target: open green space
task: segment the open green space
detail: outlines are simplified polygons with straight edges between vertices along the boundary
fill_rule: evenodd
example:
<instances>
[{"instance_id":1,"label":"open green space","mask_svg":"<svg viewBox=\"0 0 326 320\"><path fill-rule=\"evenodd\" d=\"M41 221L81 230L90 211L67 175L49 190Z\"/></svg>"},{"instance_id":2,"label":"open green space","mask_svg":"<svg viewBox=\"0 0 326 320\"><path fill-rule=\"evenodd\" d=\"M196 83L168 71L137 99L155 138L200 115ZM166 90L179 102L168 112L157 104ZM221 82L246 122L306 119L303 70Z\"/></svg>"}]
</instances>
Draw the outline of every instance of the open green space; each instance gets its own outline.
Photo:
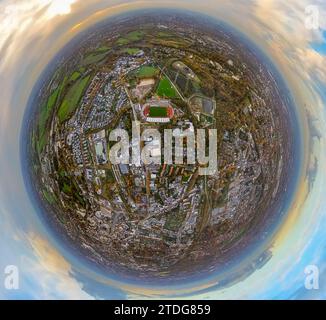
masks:
<instances>
[{"instance_id":1,"label":"open green space","mask_svg":"<svg viewBox=\"0 0 326 320\"><path fill-rule=\"evenodd\" d=\"M43 149L46 144L47 138L47 134L46 125L58 100L63 90L66 83L67 77L65 77L61 84L52 93L48 99L48 101L43 106L41 109L40 114L38 125L39 130L38 131L38 152L42 152Z\"/></svg>"},{"instance_id":2,"label":"open green space","mask_svg":"<svg viewBox=\"0 0 326 320\"><path fill-rule=\"evenodd\" d=\"M49 204L54 204L56 202L56 198L53 194L46 190L43 190L43 193L44 197Z\"/></svg>"},{"instance_id":3,"label":"open green space","mask_svg":"<svg viewBox=\"0 0 326 320\"><path fill-rule=\"evenodd\" d=\"M104 52L94 52L88 55L83 59L82 63L85 65L93 64L98 63L105 59L106 55L107 57L107 53L106 51Z\"/></svg>"},{"instance_id":4,"label":"open green space","mask_svg":"<svg viewBox=\"0 0 326 320\"><path fill-rule=\"evenodd\" d=\"M140 78L148 78L153 77L159 74L159 69L155 67L151 66L141 66L136 72L136 76Z\"/></svg>"},{"instance_id":5,"label":"open green space","mask_svg":"<svg viewBox=\"0 0 326 320\"><path fill-rule=\"evenodd\" d=\"M182 212L178 211L180 212L174 212L168 215L164 226L165 229L173 231L178 231L182 224L186 216L186 212Z\"/></svg>"},{"instance_id":6,"label":"open green space","mask_svg":"<svg viewBox=\"0 0 326 320\"><path fill-rule=\"evenodd\" d=\"M66 183L64 183L62 190L65 194L70 195L72 193L72 189L71 185L70 185Z\"/></svg>"},{"instance_id":7,"label":"open green space","mask_svg":"<svg viewBox=\"0 0 326 320\"><path fill-rule=\"evenodd\" d=\"M96 52L99 53L108 52L106 51L110 50L110 47L106 46L107 45L103 45L96 49Z\"/></svg>"},{"instance_id":8,"label":"open green space","mask_svg":"<svg viewBox=\"0 0 326 320\"><path fill-rule=\"evenodd\" d=\"M128 39L133 41L137 41L142 39L144 35L144 32L142 31L135 31L128 33L126 37Z\"/></svg>"},{"instance_id":9,"label":"open green space","mask_svg":"<svg viewBox=\"0 0 326 320\"><path fill-rule=\"evenodd\" d=\"M185 40L167 37L154 37L148 40L148 41L150 44L163 46L168 47L176 48L176 49L188 47L192 44L190 42Z\"/></svg>"},{"instance_id":10,"label":"open green space","mask_svg":"<svg viewBox=\"0 0 326 320\"><path fill-rule=\"evenodd\" d=\"M70 78L70 81L74 82L74 81L78 80L81 75L81 73L77 71L73 72Z\"/></svg>"},{"instance_id":11,"label":"open green space","mask_svg":"<svg viewBox=\"0 0 326 320\"><path fill-rule=\"evenodd\" d=\"M171 98L176 98L178 95L175 89L168 78L167 77L163 77L160 82L157 89L157 94L162 97Z\"/></svg>"},{"instance_id":12,"label":"open green space","mask_svg":"<svg viewBox=\"0 0 326 320\"><path fill-rule=\"evenodd\" d=\"M41 137L45 132L46 127L46 123L50 116L52 111L60 92L61 87L58 87L50 96L47 102L41 109L39 121L39 133Z\"/></svg>"},{"instance_id":13,"label":"open green space","mask_svg":"<svg viewBox=\"0 0 326 320\"><path fill-rule=\"evenodd\" d=\"M84 67L80 67L80 68L75 70L75 72L74 70L70 76L69 81L70 82L74 82L78 80L78 79L82 77L86 70L86 68Z\"/></svg>"},{"instance_id":14,"label":"open green space","mask_svg":"<svg viewBox=\"0 0 326 320\"><path fill-rule=\"evenodd\" d=\"M157 33L158 38L159 37L166 38L175 37L174 35L166 31L161 31Z\"/></svg>"},{"instance_id":15,"label":"open green space","mask_svg":"<svg viewBox=\"0 0 326 320\"><path fill-rule=\"evenodd\" d=\"M130 43L133 42L141 40L144 36L144 32L140 31L135 31L131 32L126 35L125 36L118 39L117 42L118 45L125 45Z\"/></svg>"},{"instance_id":16,"label":"open green space","mask_svg":"<svg viewBox=\"0 0 326 320\"><path fill-rule=\"evenodd\" d=\"M38 140L37 149L38 153L41 153L42 152L44 147L45 147L47 140L47 136L46 132L41 136L40 136Z\"/></svg>"},{"instance_id":17,"label":"open green space","mask_svg":"<svg viewBox=\"0 0 326 320\"><path fill-rule=\"evenodd\" d=\"M138 48L126 48L121 51L124 53L128 53L130 55L134 55L140 52L140 49Z\"/></svg>"},{"instance_id":18,"label":"open green space","mask_svg":"<svg viewBox=\"0 0 326 320\"><path fill-rule=\"evenodd\" d=\"M129 40L125 38L120 38L117 40L117 44L120 45L126 45L130 43L130 40Z\"/></svg>"},{"instance_id":19,"label":"open green space","mask_svg":"<svg viewBox=\"0 0 326 320\"><path fill-rule=\"evenodd\" d=\"M90 75L86 77L79 80L70 88L63 101L58 111L58 116L61 123L67 120L75 110L76 109L84 91L90 79Z\"/></svg>"},{"instance_id":20,"label":"open green space","mask_svg":"<svg viewBox=\"0 0 326 320\"><path fill-rule=\"evenodd\" d=\"M61 178L65 178L67 174L65 170L66 169L60 168L58 171L59 175Z\"/></svg>"}]
</instances>

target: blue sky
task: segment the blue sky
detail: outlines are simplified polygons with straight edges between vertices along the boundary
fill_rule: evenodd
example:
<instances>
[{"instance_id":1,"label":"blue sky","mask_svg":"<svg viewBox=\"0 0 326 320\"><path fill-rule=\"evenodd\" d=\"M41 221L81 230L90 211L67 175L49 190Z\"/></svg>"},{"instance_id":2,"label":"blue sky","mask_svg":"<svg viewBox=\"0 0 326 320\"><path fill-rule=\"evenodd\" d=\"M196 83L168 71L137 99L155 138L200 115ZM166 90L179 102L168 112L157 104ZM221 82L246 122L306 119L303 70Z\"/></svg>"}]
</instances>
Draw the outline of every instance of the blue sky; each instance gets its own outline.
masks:
<instances>
[{"instance_id":1,"label":"blue sky","mask_svg":"<svg viewBox=\"0 0 326 320\"><path fill-rule=\"evenodd\" d=\"M323 33L323 41L321 42L315 42L311 44L311 46L314 50L320 54L325 55L326 55L326 30L324 30Z\"/></svg>"}]
</instances>

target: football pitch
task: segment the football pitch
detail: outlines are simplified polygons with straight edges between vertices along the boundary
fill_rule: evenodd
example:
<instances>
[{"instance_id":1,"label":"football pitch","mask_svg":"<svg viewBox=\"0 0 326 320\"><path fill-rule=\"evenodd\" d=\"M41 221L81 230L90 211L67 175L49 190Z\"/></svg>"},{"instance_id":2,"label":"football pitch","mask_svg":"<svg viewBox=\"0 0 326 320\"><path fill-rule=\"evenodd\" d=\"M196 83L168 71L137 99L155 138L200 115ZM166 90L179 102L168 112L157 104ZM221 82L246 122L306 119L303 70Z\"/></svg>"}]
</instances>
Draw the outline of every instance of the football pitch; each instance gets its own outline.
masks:
<instances>
[{"instance_id":1,"label":"football pitch","mask_svg":"<svg viewBox=\"0 0 326 320\"><path fill-rule=\"evenodd\" d=\"M149 117L155 117L153 118L157 117L155 118L162 117L167 117L168 115L168 109L165 107L150 107L149 113Z\"/></svg>"}]
</instances>

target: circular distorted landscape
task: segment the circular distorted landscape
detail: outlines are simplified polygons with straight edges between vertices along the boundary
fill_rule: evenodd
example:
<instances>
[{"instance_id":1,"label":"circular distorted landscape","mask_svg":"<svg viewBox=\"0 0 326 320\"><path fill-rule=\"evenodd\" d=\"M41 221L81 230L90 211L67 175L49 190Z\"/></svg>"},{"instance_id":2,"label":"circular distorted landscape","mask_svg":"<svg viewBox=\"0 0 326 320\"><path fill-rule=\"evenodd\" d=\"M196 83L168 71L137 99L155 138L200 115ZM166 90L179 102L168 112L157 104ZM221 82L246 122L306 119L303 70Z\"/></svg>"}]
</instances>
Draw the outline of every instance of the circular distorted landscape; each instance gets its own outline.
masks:
<instances>
[{"instance_id":1,"label":"circular distorted landscape","mask_svg":"<svg viewBox=\"0 0 326 320\"><path fill-rule=\"evenodd\" d=\"M78 253L108 272L134 277L160 279L189 277L196 274L202 274L225 267L231 259L263 235L268 224L278 212L291 170L291 143L288 99L266 59L243 38L227 28L198 16L184 14L156 13L141 14L137 13L112 19L84 33L66 47L43 78L40 89L34 100L34 109L30 117L30 168L33 185L47 221ZM123 149L131 156L126 161L114 162L111 156L115 151L118 159L124 154ZM137 157L137 151L148 150L153 162ZM167 156L168 135L172 132L171 157ZM127 132L129 138L127 142L113 132ZM199 144L204 138L204 145L200 153ZM217 170L204 170L215 164ZM154 139L159 132L161 140ZM188 148L192 141L195 149ZM207 156L208 161L199 161Z\"/></svg>"}]
</instances>

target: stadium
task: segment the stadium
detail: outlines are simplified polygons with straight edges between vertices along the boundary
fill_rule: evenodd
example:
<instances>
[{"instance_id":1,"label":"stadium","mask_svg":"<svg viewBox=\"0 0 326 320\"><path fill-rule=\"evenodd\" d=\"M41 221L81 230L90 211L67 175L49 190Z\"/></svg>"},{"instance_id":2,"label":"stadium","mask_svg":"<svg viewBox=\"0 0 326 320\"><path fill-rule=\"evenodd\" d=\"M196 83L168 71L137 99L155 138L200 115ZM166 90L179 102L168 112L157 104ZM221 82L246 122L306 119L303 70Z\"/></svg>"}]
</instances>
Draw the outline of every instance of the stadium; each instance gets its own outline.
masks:
<instances>
[{"instance_id":1,"label":"stadium","mask_svg":"<svg viewBox=\"0 0 326 320\"><path fill-rule=\"evenodd\" d=\"M144 105L142 109L142 115L146 122L159 123L168 123L172 119L174 115L174 111L173 108L168 100L152 100Z\"/></svg>"}]
</instances>

